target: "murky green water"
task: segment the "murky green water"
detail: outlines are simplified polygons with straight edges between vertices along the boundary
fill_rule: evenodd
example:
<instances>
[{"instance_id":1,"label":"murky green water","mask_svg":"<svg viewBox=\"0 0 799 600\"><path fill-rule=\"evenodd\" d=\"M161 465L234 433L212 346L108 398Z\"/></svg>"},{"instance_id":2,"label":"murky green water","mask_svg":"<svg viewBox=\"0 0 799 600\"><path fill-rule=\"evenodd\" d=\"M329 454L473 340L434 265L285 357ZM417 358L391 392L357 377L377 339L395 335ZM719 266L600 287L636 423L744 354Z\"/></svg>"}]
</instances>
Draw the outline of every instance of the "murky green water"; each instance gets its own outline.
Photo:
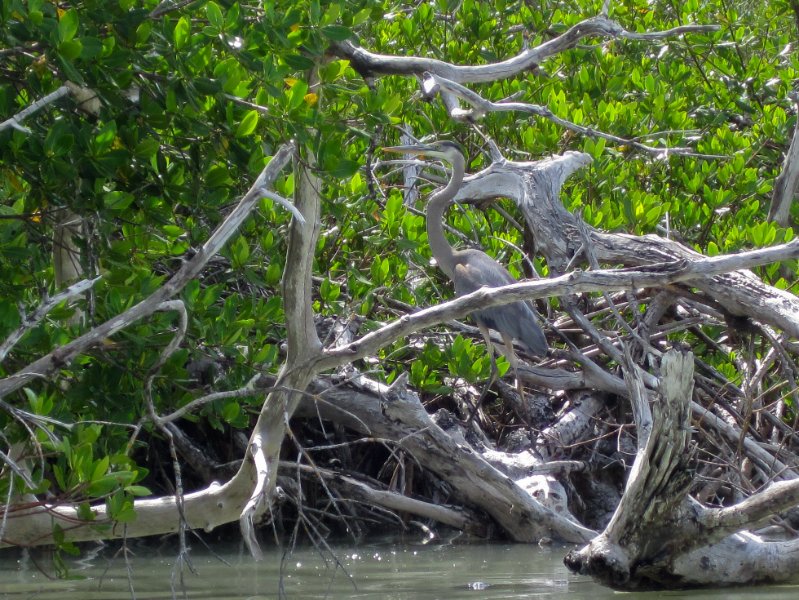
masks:
<instances>
[{"instance_id":1,"label":"murky green water","mask_svg":"<svg viewBox=\"0 0 799 600\"><path fill-rule=\"evenodd\" d=\"M542 549L534 546L514 545L401 545L383 543L357 546L334 546L331 553L322 553L312 548L299 548L284 559L281 550L265 548L264 562L255 562L242 547L227 547L214 556L195 543L191 556L196 573L184 572L184 588L176 583L175 598L252 599L280 598L281 591L287 598L346 598L400 600L409 599L453 599L546 598L578 600L679 598L733 600L756 597L760 600L793 600L799 596L799 586L779 586L676 593L620 594L594 584L587 579L569 574L562 563L563 548ZM108 547L97 553L87 552L82 559L70 562L71 573L84 579L70 581L49 579L44 572L52 567L45 553L10 551L0 551L0 598L9 599L109 600L134 598L143 599L171 598L176 556L173 550L156 551L150 546L135 544L128 565L121 556L114 556L118 546Z\"/></svg>"}]
</instances>

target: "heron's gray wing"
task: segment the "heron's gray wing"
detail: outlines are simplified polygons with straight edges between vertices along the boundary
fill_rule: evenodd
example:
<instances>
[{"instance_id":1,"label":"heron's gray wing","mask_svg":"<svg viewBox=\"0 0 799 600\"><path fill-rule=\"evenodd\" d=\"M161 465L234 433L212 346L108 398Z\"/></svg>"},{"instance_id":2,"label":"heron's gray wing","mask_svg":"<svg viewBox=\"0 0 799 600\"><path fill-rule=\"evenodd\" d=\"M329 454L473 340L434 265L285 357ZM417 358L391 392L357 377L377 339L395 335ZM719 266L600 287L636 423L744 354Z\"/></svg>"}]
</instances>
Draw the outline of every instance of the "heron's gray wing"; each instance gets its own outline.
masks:
<instances>
[{"instance_id":1,"label":"heron's gray wing","mask_svg":"<svg viewBox=\"0 0 799 600\"><path fill-rule=\"evenodd\" d=\"M526 302L515 302L509 304L476 311L471 315L477 322L520 341L533 355L545 356L548 346L543 332L539 326L532 308ZM507 270L507 269L483 252L475 250L468 250L457 253L454 275L454 283L456 294L460 296L473 292L482 287L499 287L517 282Z\"/></svg>"}]
</instances>

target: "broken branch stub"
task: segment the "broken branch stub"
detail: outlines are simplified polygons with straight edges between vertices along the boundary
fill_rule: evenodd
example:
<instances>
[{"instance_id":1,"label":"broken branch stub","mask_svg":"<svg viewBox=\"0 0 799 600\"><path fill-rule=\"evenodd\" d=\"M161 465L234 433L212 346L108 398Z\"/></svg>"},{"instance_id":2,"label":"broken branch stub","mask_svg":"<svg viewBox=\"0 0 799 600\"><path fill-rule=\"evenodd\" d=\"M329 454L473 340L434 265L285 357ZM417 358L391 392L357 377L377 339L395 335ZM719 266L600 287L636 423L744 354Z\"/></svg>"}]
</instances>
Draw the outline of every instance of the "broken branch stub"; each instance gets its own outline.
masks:
<instances>
[{"instance_id":1,"label":"broken branch stub","mask_svg":"<svg viewBox=\"0 0 799 600\"><path fill-rule=\"evenodd\" d=\"M691 478L687 469L690 458L690 403L693 390L693 353L671 350L662 357L659 391L651 406L651 421L648 395L635 369L626 368L633 402L639 404L634 410L639 435L638 450L622 499L606 529L581 550L570 552L563 561L572 571L593 577L608 586L624 589L646 587L659 574L651 572L651 566L663 554L678 553L680 538L674 535L675 524L682 515L679 508L685 500Z\"/></svg>"}]
</instances>

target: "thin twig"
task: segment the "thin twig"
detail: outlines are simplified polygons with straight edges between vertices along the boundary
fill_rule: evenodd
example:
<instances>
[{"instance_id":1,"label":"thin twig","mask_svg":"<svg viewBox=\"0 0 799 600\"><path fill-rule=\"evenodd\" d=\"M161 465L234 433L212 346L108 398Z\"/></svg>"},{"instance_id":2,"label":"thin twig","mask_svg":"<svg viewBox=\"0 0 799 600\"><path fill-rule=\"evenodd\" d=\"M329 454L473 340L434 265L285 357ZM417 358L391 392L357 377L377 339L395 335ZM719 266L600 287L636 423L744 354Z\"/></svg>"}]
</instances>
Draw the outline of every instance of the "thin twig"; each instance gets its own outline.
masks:
<instances>
[{"instance_id":1,"label":"thin twig","mask_svg":"<svg viewBox=\"0 0 799 600\"><path fill-rule=\"evenodd\" d=\"M544 118L564 128L593 139L600 138L624 146L628 146L652 155L659 159L663 159L671 155L689 156L710 159L727 158L721 155L712 155L697 153L694 149L685 147L654 147L639 142L632 138L625 138L582 126L557 116L547 107L530 103L506 101L495 102L485 99L475 92L456 82L429 72L424 74L421 84L425 98L429 99L437 93L450 94L469 104L473 108L465 110L454 105L449 114L456 120L465 121L482 118L488 112L522 112Z\"/></svg>"},{"instance_id":2,"label":"thin twig","mask_svg":"<svg viewBox=\"0 0 799 600\"><path fill-rule=\"evenodd\" d=\"M32 114L70 93L70 89L66 86L61 86L56 90L48 94L0 124L0 132L8 128L12 128L29 135L32 131L26 127L22 126L21 122Z\"/></svg>"},{"instance_id":3,"label":"thin twig","mask_svg":"<svg viewBox=\"0 0 799 600\"><path fill-rule=\"evenodd\" d=\"M51 297L45 297L42 303L33 314L29 317L22 313L22 322L18 328L8 336L4 342L0 345L0 362L2 362L10 351L23 336L26 332L38 325L41 321L54 307L63 302L88 290L102 278L98 277L88 280L83 280L71 285L66 289Z\"/></svg>"}]
</instances>

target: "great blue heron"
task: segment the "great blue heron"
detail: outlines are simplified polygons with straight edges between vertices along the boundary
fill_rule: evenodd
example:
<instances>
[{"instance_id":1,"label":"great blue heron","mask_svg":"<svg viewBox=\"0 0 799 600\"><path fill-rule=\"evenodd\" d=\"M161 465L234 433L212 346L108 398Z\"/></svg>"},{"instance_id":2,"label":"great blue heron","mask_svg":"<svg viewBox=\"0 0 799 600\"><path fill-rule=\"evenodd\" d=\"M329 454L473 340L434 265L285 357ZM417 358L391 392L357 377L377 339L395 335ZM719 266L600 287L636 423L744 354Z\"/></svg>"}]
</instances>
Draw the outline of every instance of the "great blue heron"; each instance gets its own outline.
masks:
<instances>
[{"instance_id":1,"label":"great blue heron","mask_svg":"<svg viewBox=\"0 0 799 600\"><path fill-rule=\"evenodd\" d=\"M427 145L419 144L385 147L385 151L438 158L451 164L452 170L451 177L446 186L432 195L428 201L426 213L426 228L432 253L440 269L453 281L456 295L465 295L483 287L500 287L517 282L507 269L483 252L475 249L454 250L444 235L444 213L461 186L465 171L465 160L457 145L449 141L438 141ZM519 301L503 305L475 311L471 315L485 339L492 362L492 379L496 369L488 330L492 329L500 333L506 349L505 355L516 375L518 391L523 394L518 375L518 362L513 347L513 340L517 340L534 356L545 356L548 348L546 338L538 324L533 309L525 302Z\"/></svg>"}]
</instances>

